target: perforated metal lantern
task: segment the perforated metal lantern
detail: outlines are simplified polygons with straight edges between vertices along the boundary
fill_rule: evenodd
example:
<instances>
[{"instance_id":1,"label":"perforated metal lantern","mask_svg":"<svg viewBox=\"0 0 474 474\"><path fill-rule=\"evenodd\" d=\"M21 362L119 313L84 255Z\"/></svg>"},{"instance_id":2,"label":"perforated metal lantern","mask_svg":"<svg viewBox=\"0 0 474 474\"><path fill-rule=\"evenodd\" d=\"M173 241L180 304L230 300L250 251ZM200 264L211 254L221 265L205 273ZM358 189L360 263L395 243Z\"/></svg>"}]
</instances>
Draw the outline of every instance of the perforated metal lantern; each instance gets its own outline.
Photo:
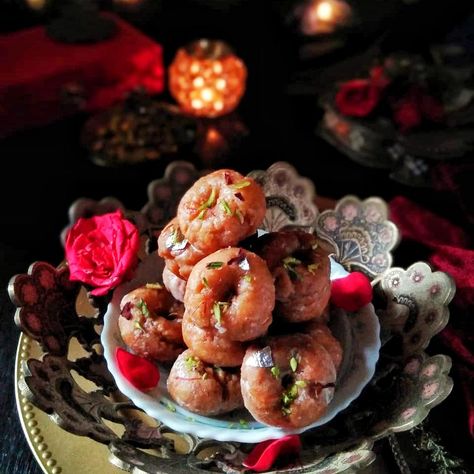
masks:
<instances>
[{"instance_id":1,"label":"perforated metal lantern","mask_svg":"<svg viewBox=\"0 0 474 474\"><path fill-rule=\"evenodd\" d=\"M247 70L242 60L237 57L226 43L219 41L201 39L190 44L183 48L179 49L169 69L169 84L170 92L179 104L184 112L201 117L216 117L229 113L236 108L244 93L247 74Z\"/></svg>"}]
</instances>

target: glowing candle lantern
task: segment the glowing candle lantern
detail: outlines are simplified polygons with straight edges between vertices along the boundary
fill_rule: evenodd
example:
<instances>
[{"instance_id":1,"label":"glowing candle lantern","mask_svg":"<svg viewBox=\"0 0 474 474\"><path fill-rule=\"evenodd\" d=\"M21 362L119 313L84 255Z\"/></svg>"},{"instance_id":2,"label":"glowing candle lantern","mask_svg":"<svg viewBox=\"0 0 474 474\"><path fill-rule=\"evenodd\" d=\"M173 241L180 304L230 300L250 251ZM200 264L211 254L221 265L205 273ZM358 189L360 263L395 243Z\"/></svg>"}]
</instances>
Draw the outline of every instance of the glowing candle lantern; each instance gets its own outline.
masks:
<instances>
[{"instance_id":1,"label":"glowing candle lantern","mask_svg":"<svg viewBox=\"0 0 474 474\"><path fill-rule=\"evenodd\" d=\"M32 9L35 10L41 10L45 7L46 1L47 0L26 0L27 5Z\"/></svg>"},{"instance_id":2,"label":"glowing candle lantern","mask_svg":"<svg viewBox=\"0 0 474 474\"><path fill-rule=\"evenodd\" d=\"M179 49L169 69L169 84L170 92L185 112L196 116L207 117L217 117L228 113L235 109L240 101L245 91L245 86L247 71L243 62L235 55L227 44L221 41L202 39Z\"/></svg>"},{"instance_id":3,"label":"glowing candle lantern","mask_svg":"<svg viewBox=\"0 0 474 474\"><path fill-rule=\"evenodd\" d=\"M344 0L311 0L303 10L301 20L301 29L304 34L308 35L327 34L332 33L339 28L347 25L350 19L352 14L350 6Z\"/></svg>"}]
</instances>

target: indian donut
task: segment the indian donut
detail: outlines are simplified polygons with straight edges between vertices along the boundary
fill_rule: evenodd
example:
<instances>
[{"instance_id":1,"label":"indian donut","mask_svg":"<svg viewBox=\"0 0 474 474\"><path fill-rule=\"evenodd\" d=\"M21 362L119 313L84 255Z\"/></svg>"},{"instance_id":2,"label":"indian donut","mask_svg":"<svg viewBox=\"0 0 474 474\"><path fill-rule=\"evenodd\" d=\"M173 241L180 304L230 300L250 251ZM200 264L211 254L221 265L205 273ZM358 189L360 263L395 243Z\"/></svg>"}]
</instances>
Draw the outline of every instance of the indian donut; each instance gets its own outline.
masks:
<instances>
[{"instance_id":1,"label":"indian donut","mask_svg":"<svg viewBox=\"0 0 474 474\"><path fill-rule=\"evenodd\" d=\"M184 310L183 304L175 300L171 294L159 283L151 283L134 290L124 296L120 304L120 314L118 322L121 336L126 345L137 355L150 359L160 361L174 361L179 354L185 350L181 327Z\"/></svg>"},{"instance_id":2,"label":"indian donut","mask_svg":"<svg viewBox=\"0 0 474 474\"><path fill-rule=\"evenodd\" d=\"M343 350L339 341L335 338L330 329L325 323L315 320L316 321L311 321L305 325L304 333L309 335L315 343L322 345L326 349L334 363L336 370L339 370L343 356Z\"/></svg>"},{"instance_id":3,"label":"indian donut","mask_svg":"<svg viewBox=\"0 0 474 474\"><path fill-rule=\"evenodd\" d=\"M158 238L158 254L165 259L166 266L169 270L182 279L187 280L194 265L206 255L189 242L183 235L179 227L178 219L174 218L169 222L161 232Z\"/></svg>"},{"instance_id":4,"label":"indian donut","mask_svg":"<svg viewBox=\"0 0 474 474\"><path fill-rule=\"evenodd\" d=\"M243 403L240 385L240 372L239 368L231 369L208 364L199 359L191 350L187 350L178 356L172 367L167 380L168 391L172 398L181 406L194 413L206 416L213 416L229 412L242 407Z\"/></svg>"},{"instance_id":5,"label":"indian donut","mask_svg":"<svg viewBox=\"0 0 474 474\"><path fill-rule=\"evenodd\" d=\"M162 275L163 283L165 287L172 295L175 299L181 302L184 300L184 296L186 284L186 281L182 279L176 275L171 271L167 268L166 263Z\"/></svg>"},{"instance_id":6,"label":"indian donut","mask_svg":"<svg viewBox=\"0 0 474 474\"><path fill-rule=\"evenodd\" d=\"M330 355L322 345L316 344L310 336L303 334L294 334L285 336L270 337L247 348L241 370L241 388L245 406L255 419L268 425L284 428L293 429L304 427L313 423L323 416L333 396L336 377L336 370Z\"/></svg>"},{"instance_id":7,"label":"indian donut","mask_svg":"<svg viewBox=\"0 0 474 474\"><path fill-rule=\"evenodd\" d=\"M299 230L268 233L257 240L259 248L257 252L266 262L274 278L276 297L276 314L290 322L302 322L317 318L325 319L325 310L329 302L331 289L330 280L330 262L327 251L318 243L317 237L313 234Z\"/></svg>"},{"instance_id":8,"label":"indian donut","mask_svg":"<svg viewBox=\"0 0 474 474\"><path fill-rule=\"evenodd\" d=\"M183 319L182 330L184 341L188 348L198 357L207 363L223 367L236 367L241 365L243 360L247 344L240 342L231 340L222 334L214 327L206 328L202 328L186 320L187 318Z\"/></svg>"},{"instance_id":9,"label":"indian donut","mask_svg":"<svg viewBox=\"0 0 474 474\"><path fill-rule=\"evenodd\" d=\"M236 247L231 247L216 251L198 262L194 267L187 282L184 299L185 309L185 319L204 329L215 328L222 336L234 341L249 341L264 335L272 321L272 313L275 302L275 291L272 276L264 260L252 252Z\"/></svg>"},{"instance_id":10,"label":"indian donut","mask_svg":"<svg viewBox=\"0 0 474 474\"><path fill-rule=\"evenodd\" d=\"M243 239L254 233L263 221L266 211L266 204L264 192L258 183L252 178L244 176L234 170L222 169L211 173L197 180L194 184L184 195L180 201L177 213L180 229L185 238L199 250L207 254L228 246L235 246Z\"/></svg>"}]
</instances>

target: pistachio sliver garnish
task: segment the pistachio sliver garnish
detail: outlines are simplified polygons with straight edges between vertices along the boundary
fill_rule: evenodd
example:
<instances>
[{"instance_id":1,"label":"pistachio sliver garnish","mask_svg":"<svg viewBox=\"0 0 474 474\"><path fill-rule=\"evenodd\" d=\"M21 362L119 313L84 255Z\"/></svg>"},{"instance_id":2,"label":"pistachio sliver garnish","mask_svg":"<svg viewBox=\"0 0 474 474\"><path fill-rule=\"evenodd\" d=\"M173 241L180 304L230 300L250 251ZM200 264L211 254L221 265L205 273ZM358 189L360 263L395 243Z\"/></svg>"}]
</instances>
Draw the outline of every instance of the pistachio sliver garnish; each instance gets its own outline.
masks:
<instances>
[{"instance_id":1,"label":"pistachio sliver garnish","mask_svg":"<svg viewBox=\"0 0 474 474\"><path fill-rule=\"evenodd\" d=\"M272 376L278 379L280 375L280 370L278 366L274 366L270 369Z\"/></svg>"},{"instance_id":2,"label":"pistachio sliver garnish","mask_svg":"<svg viewBox=\"0 0 474 474\"><path fill-rule=\"evenodd\" d=\"M146 303L143 299L140 299L137 303L136 305L137 307L143 315L144 316L147 318L151 317L150 312Z\"/></svg>"},{"instance_id":3,"label":"pistachio sliver garnish","mask_svg":"<svg viewBox=\"0 0 474 474\"><path fill-rule=\"evenodd\" d=\"M251 185L251 181L249 180L244 179L244 180L239 181L231 185L232 188L238 190L238 189L242 189Z\"/></svg>"},{"instance_id":4,"label":"pistachio sliver garnish","mask_svg":"<svg viewBox=\"0 0 474 474\"><path fill-rule=\"evenodd\" d=\"M221 268L224 264L223 262L219 261L214 261L216 262L211 262L206 265L206 268L209 269L217 269Z\"/></svg>"},{"instance_id":5,"label":"pistachio sliver garnish","mask_svg":"<svg viewBox=\"0 0 474 474\"><path fill-rule=\"evenodd\" d=\"M296 358L295 357L291 357L289 363L292 371L294 372L296 371L298 366L298 362Z\"/></svg>"},{"instance_id":6,"label":"pistachio sliver garnish","mask_svg":"<svg viewBox=\"0 0 474 474\"><path fill-rule=\"evenodd\" d=\"M146 283L145 287L148 289L155 289L159 290L163 289L163 286L159 283L155 282L157 283Z\"/></svg>"},{"instance_id":7,"label":"pistachio sliver garnish","mask_svg":"<svg viewBox=\"0 0 474 474\"><path fill-rule=\"evenodd\" d=\"M226 200L221 200L220 202L220 206L226 215L231 216L233 215L233 213L229 205Z\"/></svg>"},{"instance_id":8,"label":"pistachio sliver garnish","mask_svg":"<svg viewBox=\"0 0 474 474\"><path fill-rule=\"evenodd\" d=\"M199 361L196 357L192 356L187 356L189 357L186 357L184 362L187 369L190 370L197 368L198 364L199 366Z\"/></svg>"},{"instance_id":9,"label":"pistachio sliver garnish","mask_svg":"<svg viewBox=\"0 0 474 474\"><path fill-rule=\"evenodd\" d=\"M307 266L308 271L312 274L315 274L316 270L319 268L319 264L315 263L314 263Z\"/></svg>"}]
</instances>

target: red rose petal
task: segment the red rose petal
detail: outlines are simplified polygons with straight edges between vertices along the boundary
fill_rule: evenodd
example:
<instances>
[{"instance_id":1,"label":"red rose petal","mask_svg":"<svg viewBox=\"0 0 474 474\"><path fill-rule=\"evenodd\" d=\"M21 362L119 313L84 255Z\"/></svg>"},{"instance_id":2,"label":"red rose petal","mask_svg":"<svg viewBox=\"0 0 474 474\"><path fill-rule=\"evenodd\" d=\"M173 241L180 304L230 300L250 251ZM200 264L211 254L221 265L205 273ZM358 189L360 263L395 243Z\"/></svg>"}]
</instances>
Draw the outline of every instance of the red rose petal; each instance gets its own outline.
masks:
<instances>
[{"instance_id":1,"label":"red rose petal","mask_svg":"<svg viewBox=\"0 0 474 474\"><path fill-rule=\"evenodd\" d=\"M299 435L287 435L287 436L274 440L269 440L259 443L255 447L243 462L243 466L254 471L263 472L270 469L279 456L293 454L298 455L301 450L301 441Z\"/></svg>"},{"instance_id":2,"label":"red rose petal","mask_svg":"<svg viewBox=\"0 0 474 474\"><path fill-rule=\"evenodd\" d=\"M154 388L159 383L160 376L158 368L150 361L141 357L130 353L121 348L117 348L116 353L116 357L119 369L125 378L133 385L137 388L144 391Z\"/></svg>"},{"instance_id":3,"label":"red rose petal","mask_svg":"<svg viewBox=\"0 0 474 474\"><path fill-rule=\"evenodd\" d=\"M333 304L347 311L353 312L360 309L371 301L373 296L372 287L367 276L360 272L352 272L346 277L333 280L331 284L331 300Z\"/></svg>"}]
</instances>

